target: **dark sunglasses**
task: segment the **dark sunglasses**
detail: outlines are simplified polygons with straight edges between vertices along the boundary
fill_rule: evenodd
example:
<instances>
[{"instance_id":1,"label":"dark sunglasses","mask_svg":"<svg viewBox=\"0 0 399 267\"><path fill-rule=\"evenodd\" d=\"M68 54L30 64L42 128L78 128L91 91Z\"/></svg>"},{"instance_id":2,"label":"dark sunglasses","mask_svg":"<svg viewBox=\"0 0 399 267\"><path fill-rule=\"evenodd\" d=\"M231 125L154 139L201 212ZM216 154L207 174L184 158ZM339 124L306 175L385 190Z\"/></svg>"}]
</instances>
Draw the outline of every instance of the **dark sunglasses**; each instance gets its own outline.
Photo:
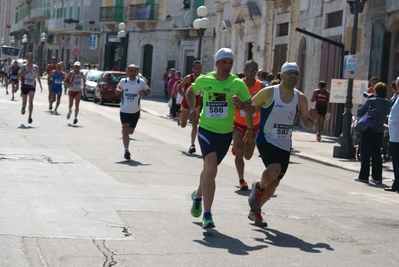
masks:
<instances>
[{"instance_id":1,"label":"dark sunglasses","mask_svg":"<svg viewBox=\"0 0 399 267\"><path fill-rule=\"evenodd\" d=\"M256 68L246 67L246 69L249 71L256 72L259 70Z\"/></svg>"},{"instance_id":2,"label":"dark sunglasses","mask_svg":"<svg viewBox=\"0 0 399 267\"><path fill-rule=\"evenodd\" d=\"M285 72L285 73L290 76L294 75L295 76L299 76L299 72L295 71L289 71Z\"/></svg>"},{"instance_id":3,"label":"dark sunglasses","mask_svg":"<svg viewBox=\"0 0 399 267\"><path fill-rule=\"evenodd\" d=\"M33 58L33 56L28 56L25 58Z\"/></svg>"}]
</instances>

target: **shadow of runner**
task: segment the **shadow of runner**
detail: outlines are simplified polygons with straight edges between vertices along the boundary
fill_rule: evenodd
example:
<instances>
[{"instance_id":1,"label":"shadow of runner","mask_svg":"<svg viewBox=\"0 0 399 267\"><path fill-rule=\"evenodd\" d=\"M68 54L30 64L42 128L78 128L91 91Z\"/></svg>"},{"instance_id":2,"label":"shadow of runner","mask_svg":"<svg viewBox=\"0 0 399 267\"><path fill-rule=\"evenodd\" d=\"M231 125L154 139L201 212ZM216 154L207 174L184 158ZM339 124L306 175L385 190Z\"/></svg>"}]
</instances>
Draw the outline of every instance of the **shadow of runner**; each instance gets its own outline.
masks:
<instances>
[{"instance_id":1,"label":"shadow of runner","mask_svg":"<svg viewBox=\"0 0 399 267\"><path fill-rule=\"evenodd\" d=\"M34 129L37 127L27 126L24 124L22 124L17 128L22 129Z\"/></svg>"},{"instance_id":2,"label":"shadow of runner","mask_svg":"<svg viewBox=\"0 0 399 267\"><path fill-rule=\"evenodd\" d=\"M131 159L129 160L124 160L116 162L116 164L120 164L134 166L149 166L153 164L144 164L138 161L136 161Z\"/></svg>"},{"instance_id":3,"label":"shadow of runner","mask_svg":"<svg viewBox=\"0 0 399 267\"><path fill-rule=\"evenodd\" d=\"M221 233L214 229L211 229L203 233L204 236L203 240L192 240L195 242L202 245L212 248L226 249L230 253L236 255L248 255L250 251L254 251L262 249L268 246L262 245L252 247L248 246L238 239L225 235ZM200 224L199 222L195 224Z\"/></svg>"},{"instance_id":4,"label":"shadow of runner","mask_svg":"<svg viewBox=\"0 0 399 267\"><path fill-rule=\"evenodd\" d=\"M297 248L303 251L313 253L320 253L322 248L332 251L335 250L328 244L324 243L320 243L312 244L300 239L296 237L279 231L274 229L266 228L268 229L256 229L255 231L266 234L266 239L256 238L255 240L264 242L264 243L280 247L286 247Z\"/></svg>"}]
</instances>

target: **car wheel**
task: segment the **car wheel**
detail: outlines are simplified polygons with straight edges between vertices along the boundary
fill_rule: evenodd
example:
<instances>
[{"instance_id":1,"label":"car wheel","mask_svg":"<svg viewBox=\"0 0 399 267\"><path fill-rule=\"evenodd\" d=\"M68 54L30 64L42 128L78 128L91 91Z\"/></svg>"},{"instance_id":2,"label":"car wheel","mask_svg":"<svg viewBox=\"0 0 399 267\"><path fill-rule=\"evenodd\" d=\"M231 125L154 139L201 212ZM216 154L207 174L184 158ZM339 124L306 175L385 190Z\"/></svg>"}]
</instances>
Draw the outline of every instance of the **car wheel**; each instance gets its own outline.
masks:
<instances>
[{"instance_id":1,"label":"car wheel","mask_svg":"<svg viewBox=\"0 0 399 267\"><path fill-rule=\"evenodd\" d=\"M86 91L87 90L83 89L83 95L82 93L83 97L83 100L86 101L88 100L87 96Z\"/></svg>"},{"instance_id":2,"label":"car wheel","mask_svg":"<svg viewBox=\"0 0 399 267\"><path fill-rule=\"evenodd\" d=\"M105 99L104 99L102 94L100 94L100 105L104 105L105 103Z\"/></svg>"}]
</instances>

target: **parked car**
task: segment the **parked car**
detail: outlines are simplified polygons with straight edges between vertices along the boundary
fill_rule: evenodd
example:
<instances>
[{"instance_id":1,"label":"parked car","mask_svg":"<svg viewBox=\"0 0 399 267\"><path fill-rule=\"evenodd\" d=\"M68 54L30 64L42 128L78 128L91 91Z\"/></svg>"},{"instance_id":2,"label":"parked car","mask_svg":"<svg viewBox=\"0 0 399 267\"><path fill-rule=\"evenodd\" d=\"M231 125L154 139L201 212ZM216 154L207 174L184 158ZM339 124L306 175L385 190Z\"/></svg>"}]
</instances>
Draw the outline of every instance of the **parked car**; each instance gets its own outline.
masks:
<instances>
[{"instance_id":1,"label":"parked car","mask_svg":"<svg viewBox=\"0 0 399 267\"><path fill-rule=\"evenodd\" d=\"M83 91L82 96L83 100L87 101L89 97L93 97L95 89L97 85L99 79L103 73L103 71L94 70L90 70L85 73L86 84L86 88L83 89Z\"/></svg>"},{"instance_id":2,"label":"parked car","mask_svg":"<svg viewBox=\"0 0 399 267\"><path fill-rule=\"evenodd\" d=\"M94 92L93 99L94 104L95 102L96 104L99 99L99 103L102 105L106 102L110 102L119 103L120 101L120 97L115 94L116 87L120 80L127 77L125 72L115 71L105 71L100 77Z\"/></svg>"}]
</instances>

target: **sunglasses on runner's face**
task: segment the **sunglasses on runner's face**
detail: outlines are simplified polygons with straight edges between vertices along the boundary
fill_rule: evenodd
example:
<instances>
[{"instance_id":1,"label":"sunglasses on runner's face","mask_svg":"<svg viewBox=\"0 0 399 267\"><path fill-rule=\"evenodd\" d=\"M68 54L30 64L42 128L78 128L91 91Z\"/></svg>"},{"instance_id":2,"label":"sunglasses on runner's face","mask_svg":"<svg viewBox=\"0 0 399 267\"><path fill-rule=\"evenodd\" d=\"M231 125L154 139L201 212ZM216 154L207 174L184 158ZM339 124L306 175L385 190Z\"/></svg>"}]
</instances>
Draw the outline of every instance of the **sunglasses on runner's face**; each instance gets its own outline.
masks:
<instances>
[{"instance_id":1,"label":"sunglasses on runner's face","mask_svg":"<svg viewBox=\"0 0 399 267\"><path fill-rule=\"evenodd\" d=\"M299 76L299 72L295 71L289 71L285 72L287 75L292 76L292 75Z\"/></svg>"},{"instance_id":2,"label":"sunglasses on runner's face","mask_svg":"<svg viewBox=\"0 0 399 267\"><path fill-rule=\"evenodd\" d=\"M259 70L256 68L246 67L246 69L249 71L256 72Z\"/></svg>"}]
</instances>

